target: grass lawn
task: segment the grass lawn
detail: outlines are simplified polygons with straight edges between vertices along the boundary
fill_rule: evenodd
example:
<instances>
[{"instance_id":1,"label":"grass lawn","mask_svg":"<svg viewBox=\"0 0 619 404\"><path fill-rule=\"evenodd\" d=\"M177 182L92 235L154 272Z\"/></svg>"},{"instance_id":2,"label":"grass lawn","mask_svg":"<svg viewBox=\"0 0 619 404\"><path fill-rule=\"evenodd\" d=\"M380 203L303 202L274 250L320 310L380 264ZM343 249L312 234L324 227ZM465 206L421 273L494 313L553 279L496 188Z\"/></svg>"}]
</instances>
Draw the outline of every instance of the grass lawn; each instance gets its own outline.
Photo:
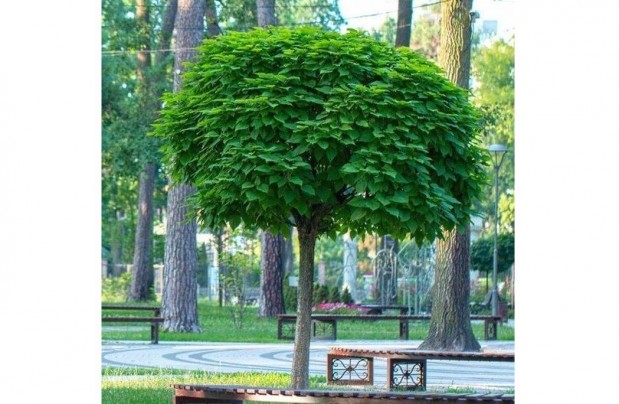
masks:
<instances>
[{"instance_id":1,"label":"grass lawn","mask_svg":"<svg viewBox=\"0 0 619 404\"><path fill-rule=\"evenodd\" d=\"M233 373L221 373L197 371L189 371L170 369L115 369L107 368L103 370L102 390L101 395L103 404L156 404L172 402L173 392L172 385L181 383L192 384L213 384L259 386L281 388L290 388L290 374L280 373L263 373L255 372ZM310 388L318 388L326 386L326 380L324 376L310 377Z\"/></svg>"},{"instance_id":2,"label":"grass lawn","mask_svg":"<svg viewBox=\"0 0 619 404\"><path fill-rule=\"evenodd\" d=\"M285 342L277 339L277 320L258 317L258 307L248 307L244 315L243 325L241 329L236 329L232 320L232 315L228 307L219 307L216 302L210 302L206 300L199 300L198 305L199 320L203 331L199 333L192 333L160 332L160 341L221 342ZM398 340L399 326L398 321L370 322L340 321L338 325L337 340L356 339ZM106 327L102 328L102 340L137 340L146 341L150 340L150 325L106 323ZM409 335L412 340L423 340L428 333L429 321L416 321L410 323ZM500 324L498 328L498 340L509 341L514 341L514 328ZM477 339L481 341L484 334L483 323L472 325ZM144 312L140 313L106 311L105 315L144 315Z\"/></svg>"},{"instance_id":3,"label":"grass lawn","mask_svg":"<svg viewBox=\"0 0 619 404\"><path fill-rule=\"evenodd\" d=\"M280 388L290 388L290 375L283 373L263 373L255 372L233 373L223 373L196 371L189 371L170 369L112 369L108 368L103 370L102 393L101 391L102 404L162 404L171 402L173 395L172 384L188 384L239 385ZM309 389L325 389L332 390L336 389L349 390L351 387L327 385L325 376L310 376ZM452 393L472 394L479 393L473 388L465 387L447 388L441 391ZM514 389L509 389L501 393L508 394L514 394ZM376 390L376 387L364 387L363 390Z\"/></svg>"}]
</instances>

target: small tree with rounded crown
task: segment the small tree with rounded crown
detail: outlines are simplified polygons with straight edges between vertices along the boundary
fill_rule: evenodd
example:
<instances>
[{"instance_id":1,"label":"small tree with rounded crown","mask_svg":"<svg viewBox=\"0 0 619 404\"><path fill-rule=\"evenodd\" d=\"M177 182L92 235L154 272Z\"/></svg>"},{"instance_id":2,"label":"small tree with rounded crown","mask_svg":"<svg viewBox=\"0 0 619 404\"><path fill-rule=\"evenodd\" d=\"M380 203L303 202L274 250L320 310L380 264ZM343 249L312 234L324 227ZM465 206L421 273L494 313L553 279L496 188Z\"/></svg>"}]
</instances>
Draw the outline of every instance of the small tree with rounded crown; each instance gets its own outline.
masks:
<instances>
[{"instance_id":1,"label":"small tree with rounded crown","mask_svg":"<svg viewBox=\"0 0 619 404\"><path fill-rule=\"evenodd\" d=\"M192 184L197 189L192 201L197 218L205 226L213 227L224 224L256 226L276 233L285 231L290 224L298 228L300 262L295 346L292 369L292 388L307 388L309 376L309 355L315 242L320 235L380 233L401 237L409 235L419 241L440 237L443 231L468 223L472 205L486 179L484 174L485 152L476 142L477 116L467 100L467 93L446 80L435 65L406 48L395 48L352 29L346 35L308 27L295 29L281 28L258 29L243 33L232 33L206 41L185 74L181 92L164 96L165 106L153 132L164 139L164 155L174 179Z\"/></svg>"}]
</instances>

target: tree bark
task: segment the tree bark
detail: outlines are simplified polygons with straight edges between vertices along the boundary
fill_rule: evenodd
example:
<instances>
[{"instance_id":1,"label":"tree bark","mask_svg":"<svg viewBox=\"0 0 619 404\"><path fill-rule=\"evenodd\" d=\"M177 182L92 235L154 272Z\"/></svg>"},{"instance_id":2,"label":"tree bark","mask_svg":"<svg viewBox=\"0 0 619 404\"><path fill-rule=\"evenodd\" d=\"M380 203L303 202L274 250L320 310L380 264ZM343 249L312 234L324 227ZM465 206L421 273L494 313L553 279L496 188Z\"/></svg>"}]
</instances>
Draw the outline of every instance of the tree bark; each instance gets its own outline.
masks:
<instances>
[{"instance_id":1,"label":"tree bark","mask_svg":"<svg viewBox=\"0 0 619 404\"><path fill-rule=\"evenodd\" d=\"M410 47L411 38L412 18L412 0L398 0L398 14L395 45L397 47Z\"/></svg>"},{"instance_id":2,"label":"tree bark","mask_svg":"<svg viewBox=\"0 0 619 404\"><path fill-rule=\"evenodd\" d=\"M470 320L469 300L470 290L470 227L468 224L463 232L456 229L444 233L444 240L437 240L437 251L435 277L435 284L433 290L433 301L429 334L418 348L423 349L458 351L479 351L481 348L472 331ZM461 87L467 89L469 84L471 33L472 24L470 13L473 0L449 0L441 3L441 44L439 52L439 65L445 70L447 78Z\"/></svg>"},{"instance_id":3,"label":"tree bark","mask_svg":"<svg viewBox=\"0 0 619 404\"><path fill-rule=\"evenodd\" d=\"M193 220L186 220L186 207L187 199L194 191L188 184L177 184L172 186L168 193L166 241L164 263L164 287L162 299L162 314L165 319L163 326L166 331L189 332L196 332L200 331L197 309L197 223ZM203 0L179 0L174 27L175 31L175 54L173 91L178 92L181 88L184 63L191 60L195 54L195 48L202 42L204 34L204 20L206 4Z\"/></svg>"},{"instance_id":4,"label":"tree bark","mask_svg":"<svg viewBox=\"0 0 619 404\"><path fill-rule=\"evenodd\" d=\"M258 25L262 27L276 25L277 21L275 15L275 0L256 0L257 10L257 15Z\"/></svg>"},{"instance_id":5,"label":"tree bark","mask_svg":"<svg viewBox=\"0 0 619 404\"><path fill-rule=\"evenodd\" d=\"M292 369L292 388L297 389L307 389L309 380L309 356L311 332L311 315L313 288L314 268L314 251L317 238L317 230L309 226L298 226L299 248L299 261L300 259L297 303L297 317L295 335L295 344Z\"/></svg>"},{"instance_id":6,"label":"tree bark","mask_svg":"<svg viewBox=\"0 0 619 404\"><path fill-rule=\"evenodd\" d=\"M469 258L469 233L468 228L465 232L452 231L445 234L445 239L437 242L435 280L430 326L428 335L418 349L423 349L445 351L479 351L481 347L473 333L470 322L470 312L468 303L470 291Z\"/></svg>"},{"instance_id":7,"label":"tree bark","mask_svg":"<svg viewBox=\"0 0 619 404\"><path fill-rule=\"evenodd\" d=\"M277 235L266 232L262 233L261 265L262 269L261 280L260 309L260 315L270 317L286 312L283 300L283 275L284 267L283 263L285 258L284 239L282 235ZM259 26L263 27L276 24L274 0L256 0L257 12L257 22Z\"/></svg>"},{"instance_id":8,"label":"tree bark","mask_svg":"<svg viewBox=\"0 0 619 404\"><path fill-rule=\"evenodd\" d=\"M197 310L197 251L196 238L197 226L195 220L187 221L185 204L188 197L194 192L192 188L184 183L171 189L168 194L168 210L165 251L164 278L164 285L162 299L162 314L164 318L163 328L168 331L185 332L199 332L200 328Z\"/></svg>"},{"instance_id":9,"label":"tree bark","mask_svg":"<svg viewBox=\"0 0 619 404\"><path fill-rule=\"evenodd\" d=\"M131 285L129 301L145 301L152 297L149 292L154 285L154 275L152 263L152 241L154 210L153 205L154 186L157 173L157 168L155 162L146 162L139 180L138 210L137 219ZM156 84L163 79L162 75L158 75L151 81L147 73L151 68L152 57L149 51L150 34L143 34L141 46L143 52L138 53L137 75L144 101L142 103L142 116L149 117L154 117L163 88L164 87ZM159 49L169 49L176 10L176 0L170 0L166 9L160 36ZM136 18L139 24L145 27L150 24L149 5L146 0L138 0L136 4ZM155 73L163 71L164 53L160 51L155 59Z\"/></svg>"},{"instance_id":10,"label":"tree bark","mask_svg":"<svg viewBox=\"0 0 619 404\"><path fill-rule=\"evenodd\" d=\"M459 86L465 89L469 88L471 50L471 41L472 19L471 14L472 0L448 0L441 3L441 28L439 58L439 64L445 71L447 78Z\"/></svg>"},{"instance_id":11,"label":"tree bark","mask_svg":"<svg viewBox=\"0 0 619 404\"><path fill-rule=\"evenodd\" d=\"M215 3L215 0L206 0L206 12L207 30L207 34L208 38L212 38L222 33L221 29L218 24L218 20Z\"/></svg>"},{"instance_id":12,"label":"tree bark","mask_svg":"<svg viewBox=\"0 0 619 404\"><path fill-rule=\"evenodd\" d=\"M267 317L272 317L285 312L283 292L283 262L285 243L284 237L280 235L275 236L267 232L263 232L261 236L261 265L263 269L261 280L260 303L260 316Z\"/></svg>"},{"instance_id":13,"label":"tree bark","mask_svg":"<svg viewBox=\"0 0 619 404\"><path fill-rule=\"evenodd\" d=\"M135 239L134 253L130 294L129 301L145 301L150 299L151 295L150 291L154 284L154 279L152 255L153 208L153 195L156 172L156 165L153 163L146 163L140 178L138 204L138 215Z\"/></svg>"}]
</instances>

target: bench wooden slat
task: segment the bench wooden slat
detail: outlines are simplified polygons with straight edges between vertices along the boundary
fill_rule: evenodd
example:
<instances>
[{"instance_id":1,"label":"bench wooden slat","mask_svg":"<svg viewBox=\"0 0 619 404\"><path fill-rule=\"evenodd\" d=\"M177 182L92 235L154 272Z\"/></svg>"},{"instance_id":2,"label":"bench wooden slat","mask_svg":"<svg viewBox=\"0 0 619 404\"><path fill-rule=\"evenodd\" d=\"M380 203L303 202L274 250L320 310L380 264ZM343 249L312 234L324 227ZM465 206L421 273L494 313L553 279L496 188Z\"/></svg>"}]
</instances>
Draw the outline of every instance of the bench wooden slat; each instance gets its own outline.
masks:
<instances>
[{"instance_id":1,"label":"bench wooden slat","mask_svg":"<svg viewBox=\"0 0 619 404\"><path fill-rule=\"evenodd\" d=\"M361 348L332 347L329 353L344 356L367 356L388 358L401 359L454 360L489 361L506 361L511 362L515 361L515 356L514 352L502 351L461 352L445 351L433 351L412 349L388 350L377 350Z\"/></svg>"},{"instance_id":2,"label":"bench wooden slat","mask_svg":"<svg viewBox=\"0 0 619 404\"><path fill-rule=\"evenodd\" d=\"M150 310L148 311L160 310L160 306L123 306L107 305L103 305L101 310Z\"/></svg>"},{"instance_id":3,"label":"bench wooden slat","mask_svg":"<svg viewBox=\"0 0 619 404\"><path fill-rule=\"evenodd\" d=\"M163 322L165 318L161 317L122 317L106 316L101 318L103 322Z\"/></svg>"},{"instance_id":4,"label":"bench wooden slat","mask_svg":"<svg viewBox=\"0 0 619 404\"><path fill-rule=\"evenodd\" d=\"M357 402L362 403L378 403L384 401L427 402L435 402L439 401L444 404L455 404L493 402L514 403L515 398L513 394L506 395L496 394L466 394L444 393L410 392L377 392L355 391L311 390L276 389L240 386L225 386L215 385L211 386L197 385L173 385L175 392L174 403L202 402L204 403L253 401L264 402L315 403L334 403L349 404Z\"/></svg>"}]
</instances>

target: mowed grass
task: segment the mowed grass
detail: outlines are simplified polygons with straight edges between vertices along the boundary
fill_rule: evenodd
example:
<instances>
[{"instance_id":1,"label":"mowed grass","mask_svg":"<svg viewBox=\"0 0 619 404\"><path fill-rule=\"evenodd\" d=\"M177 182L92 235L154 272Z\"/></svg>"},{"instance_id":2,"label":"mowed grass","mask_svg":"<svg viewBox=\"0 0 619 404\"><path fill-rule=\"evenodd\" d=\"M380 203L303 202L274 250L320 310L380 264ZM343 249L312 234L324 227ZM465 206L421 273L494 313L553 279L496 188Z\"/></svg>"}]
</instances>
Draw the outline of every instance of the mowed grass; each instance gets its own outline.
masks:
<instances>
[{"instance_id":1,"label":"mowed grass","mask_svg":"<svg viewBox=\"0 0 619 404\"><path fill-rule=\"evenodd\" d=\"M161 404L173 402L173 384L210 385L234 385L277 388L285 389L291 387L291 381L290 374L280 373L245 372L225 373L198 371L189 371L174 369L130 369L104 368L101 392L101 404ZM311 376L309 382L309 389L338 390L350 390L350 386L339 386L327 385L325 376ZM438 392L475 394L479 392L474 388L468 387L449 387L445 389L427 390L431 392ZM356 390L382 391L382 389L375 386L366 386ZM514 388L500 392L506 394L514 394Z\"/></svg>"},{"instance_id":2,"label":"mowed grass","mask_svg":"<svg viewBox=\"0 0 619 404\"><path fill-rule=\"evenodd\" d=\"M103 404L155 404L172 402L174 384L202 384L241 385L280 388L289 388L291 381L290 374L278 373L245 372L231 373L224 373L197 371L187 371L172 369L128 369L104 368L103 373L101 396ZM322 376L312 376L310 380L310 388L319 388L326 386L326 379Z\"/></svg>"},{"instance_id":3,"label":"mowed grass","mask_svg":"<svg viewBox=\"0 0 619 404\"><path fill-rule=\"evenodd\" d=\"M199 322L203 332L198 333L160 332L160 341L197 342L290 342L277 339L277 319L259 317L257 307L247 307L244 317L242 328L237 329L234 325L229 307L219 307L216 302L211 302L207 300L199 300L198 305ZM337 340L365 339L370 340L399 340L399 321L340 321L337 325ZM102 339L115 341L124 340L150 341L150 325L143 323L106 323L102 330ZM423 340L428 335L429 321L411 321L409 325L409 338L413 340ZM497 335L499 340L514 341L514 328L500 324ZM477 340L484 340L484 327L483 322L473 322L472 327ZM124 316L129 315L144 316L153 314L148 312L106 311L105 315L111 315Z\"/></svg>"}]
</instances>

